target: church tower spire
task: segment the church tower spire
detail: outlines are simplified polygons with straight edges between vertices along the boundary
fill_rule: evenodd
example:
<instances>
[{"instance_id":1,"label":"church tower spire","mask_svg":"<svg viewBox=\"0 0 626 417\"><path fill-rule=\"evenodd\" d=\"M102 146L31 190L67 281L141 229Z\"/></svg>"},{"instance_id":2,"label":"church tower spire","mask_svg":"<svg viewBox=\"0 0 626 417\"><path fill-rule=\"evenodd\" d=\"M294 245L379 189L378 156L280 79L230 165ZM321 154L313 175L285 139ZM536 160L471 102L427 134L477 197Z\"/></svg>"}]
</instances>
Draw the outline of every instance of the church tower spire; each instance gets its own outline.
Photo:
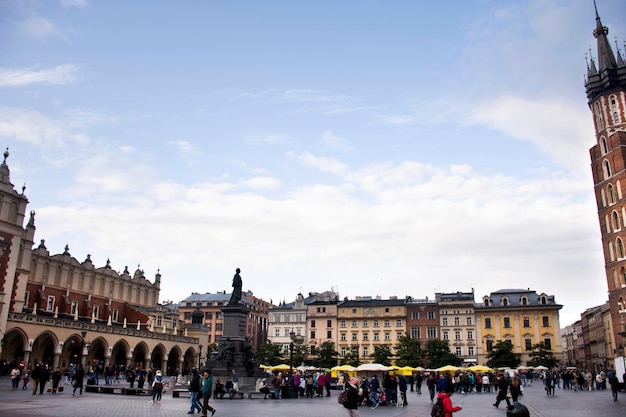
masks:
<instances>
[{"instance_id":1,"label":"church tower spire","mask_svg":"<svg viewBox=\"0 0 626 417\"><path fill-rule=\"evenodd\" d=\"M593 34L597 41L597 57L595 61L591 56L587 66L587 77L585 85L589 106L593 117L596 143L590 150L591 163L605 262L605 272L609 296L609 304L613 331L607 353L610 357L614 349L619 345L626 346L626 258L626 154L622 150L626 144L626 66L618 47L616 56L607 37L609 29L602 24L595 0L594 1L596 25Z\"/></svg>"}]
</instances>

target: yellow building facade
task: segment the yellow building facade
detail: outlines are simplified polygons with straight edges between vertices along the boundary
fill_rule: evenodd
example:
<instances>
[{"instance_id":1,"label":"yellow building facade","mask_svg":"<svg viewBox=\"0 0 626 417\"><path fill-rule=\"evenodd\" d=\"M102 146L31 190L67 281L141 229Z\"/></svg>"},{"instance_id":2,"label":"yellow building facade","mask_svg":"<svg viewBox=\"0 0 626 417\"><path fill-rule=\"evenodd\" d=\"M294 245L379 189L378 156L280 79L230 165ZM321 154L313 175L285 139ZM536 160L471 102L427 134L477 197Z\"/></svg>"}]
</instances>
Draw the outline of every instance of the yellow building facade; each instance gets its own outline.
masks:
<instances>
[{"instance_id":1,"label":"yellow building facade","mask_svg":"<svg viewBox=\"0 0 626 417\"><path fill-rule=\"evenodd\" d=\"M487 356L492 350L494 345L500 341L509 341L513 347L513 352L519 356L522 365L526 365L529 360L532 346L543 341L559 361L564 360L560 329L559 312L562 306L556 303L553 295L539 294L529 289L507 289L497 291L483 297L482 302L476 304L475 312L477 320L478 364L486 364Z\"/></svg>"}]
</instances>

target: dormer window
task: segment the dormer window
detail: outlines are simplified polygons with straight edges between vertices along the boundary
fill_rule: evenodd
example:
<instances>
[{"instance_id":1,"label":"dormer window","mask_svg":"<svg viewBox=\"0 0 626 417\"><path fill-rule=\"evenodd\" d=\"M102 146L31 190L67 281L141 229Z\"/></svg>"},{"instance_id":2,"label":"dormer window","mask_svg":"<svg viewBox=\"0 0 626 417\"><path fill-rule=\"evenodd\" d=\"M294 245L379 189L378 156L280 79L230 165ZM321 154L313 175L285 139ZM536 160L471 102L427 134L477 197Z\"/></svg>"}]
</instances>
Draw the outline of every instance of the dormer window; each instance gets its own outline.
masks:
<instances>
[{"instance_id":1,"label":"dormer window","mask_svg":"<svg viewBox=\"0 0 626 417\"><path fill-rule=\"evenodd\" d=\"M483 301L484 301L484 305L485 307L489 307L489 298L487 297L485 297Z\"/></svg>"},{"instance_id":2,"label":"dormer window","mask_svg":"<svg viewBox=\"0 0 626 417\"><path fill-rule=\"evenodd\" d=\"M540 304L545 305L547 304L547 297L544 295L543 294L540 298Z\"/></svg>"},{"instance_id":3,"label":"dormer window","mask_svg":"<svg viewBox=\"0 0 626 417\"><path fill-rule=\"evenodd\" d=\"M509 301L507 297L503 297L501 301L501 305L507 307L505 306L509 306Z\"/></svg>"},{"instance_id":4,"label":"dormer window","mask_svg":"<svg viewBox=\"0 0 626 417\"><path fill-rule=\"evenodd\" d=\"M521 298L521 304L524 306L528 305L528 298L524 296L524 297Z\"/></svg>"}]
</instances>

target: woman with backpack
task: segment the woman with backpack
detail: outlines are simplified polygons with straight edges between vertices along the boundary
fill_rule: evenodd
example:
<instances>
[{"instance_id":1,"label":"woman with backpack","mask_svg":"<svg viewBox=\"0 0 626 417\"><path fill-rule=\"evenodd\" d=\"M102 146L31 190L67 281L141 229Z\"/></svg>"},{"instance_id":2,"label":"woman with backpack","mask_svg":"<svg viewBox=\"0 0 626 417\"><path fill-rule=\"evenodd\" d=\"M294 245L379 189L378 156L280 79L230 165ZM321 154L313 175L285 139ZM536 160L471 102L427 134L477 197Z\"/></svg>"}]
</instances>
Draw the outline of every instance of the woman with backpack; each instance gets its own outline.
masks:
<instances>
[{"instance_id":1,"label":"woman with backpack","mask_svg":"<svg viewBox=\"0 0 626 417\"><path fill-rule=\"evenodd\" d=\"M452 404L451 397L454 392L454 388L452 385L448 385L445 390L445 392L439 392L437 401L433 407L431 413L431 417L452 417L453 413L462 410L462 406L453 406Z\"/></svg>"}]
</instances>

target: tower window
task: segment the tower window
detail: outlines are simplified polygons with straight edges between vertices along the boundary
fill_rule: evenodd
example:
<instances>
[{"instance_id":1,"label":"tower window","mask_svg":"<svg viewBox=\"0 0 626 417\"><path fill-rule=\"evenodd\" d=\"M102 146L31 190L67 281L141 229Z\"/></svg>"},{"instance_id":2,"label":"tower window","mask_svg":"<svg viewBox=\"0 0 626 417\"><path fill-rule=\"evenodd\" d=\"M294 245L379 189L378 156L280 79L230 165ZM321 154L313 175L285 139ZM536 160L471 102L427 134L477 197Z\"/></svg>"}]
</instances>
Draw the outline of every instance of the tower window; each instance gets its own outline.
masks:
<instances>
[{"instance_id":1,"label":"tower window","mask_svg":"<svg viewBox=\"0 0 626 417\"><path fill-rule=\"evenodd\" d=\"M601 137L600 143L601 147L601 151L602 155L606 155L608 152L608 145L605 137Z\"/></svg>"},{"instance_id":2,"label":"tower window","mask_svg":"<svg viewBox=\"0 0 626 417\"><path fill-rule=\"evenodd\" d=\"M610 163L606 160L604 161L603 162L603 169L604 177L605 179L609 178L612 174L611 173Z\"/></svg>"},{"instance_id":3,"label":"tower window","mask_svg":"<svg viewBox=\"0 0 626 417\"><path fill-rule=\"evenodd\" d=\"M609 203L610 204L614 204L615 202L615 194L613 186L610 184L608 184L607 188L607 192Z\"/></svg>"},{"instance_id":4,"label":"tower window","mask_svg":"<svg viewBox=\"0 0 626 417\"><path fill-rule=\"evenodd\" d=\"M618 237L616 241L617 248L618 252L618 254L617 254L619 259L626 257L626 254L624 246L622 239Z\"/></svg>"},{"instance_id":5,"label":"tower window","mask_svg":"<svg viewBox=\"0 0 626 417\"><path fill-rule=\"evenodd\" d=\"M613 231L617 231L621 229L620 225L619 216L617 212L618 211L613 211L612 214L612 223Z\"/></svg>"},{"instance_id":6,"label":"tower window","mask_svg":"<svg viewBox=\"0 0 626 417\"><path fill-rule=\"evenodd\" d=\"M616 97L615 95L611 95L609 99L610 100L610 104L612 109L616 109L617 106Z\"/></svg>"}]
</instances>

